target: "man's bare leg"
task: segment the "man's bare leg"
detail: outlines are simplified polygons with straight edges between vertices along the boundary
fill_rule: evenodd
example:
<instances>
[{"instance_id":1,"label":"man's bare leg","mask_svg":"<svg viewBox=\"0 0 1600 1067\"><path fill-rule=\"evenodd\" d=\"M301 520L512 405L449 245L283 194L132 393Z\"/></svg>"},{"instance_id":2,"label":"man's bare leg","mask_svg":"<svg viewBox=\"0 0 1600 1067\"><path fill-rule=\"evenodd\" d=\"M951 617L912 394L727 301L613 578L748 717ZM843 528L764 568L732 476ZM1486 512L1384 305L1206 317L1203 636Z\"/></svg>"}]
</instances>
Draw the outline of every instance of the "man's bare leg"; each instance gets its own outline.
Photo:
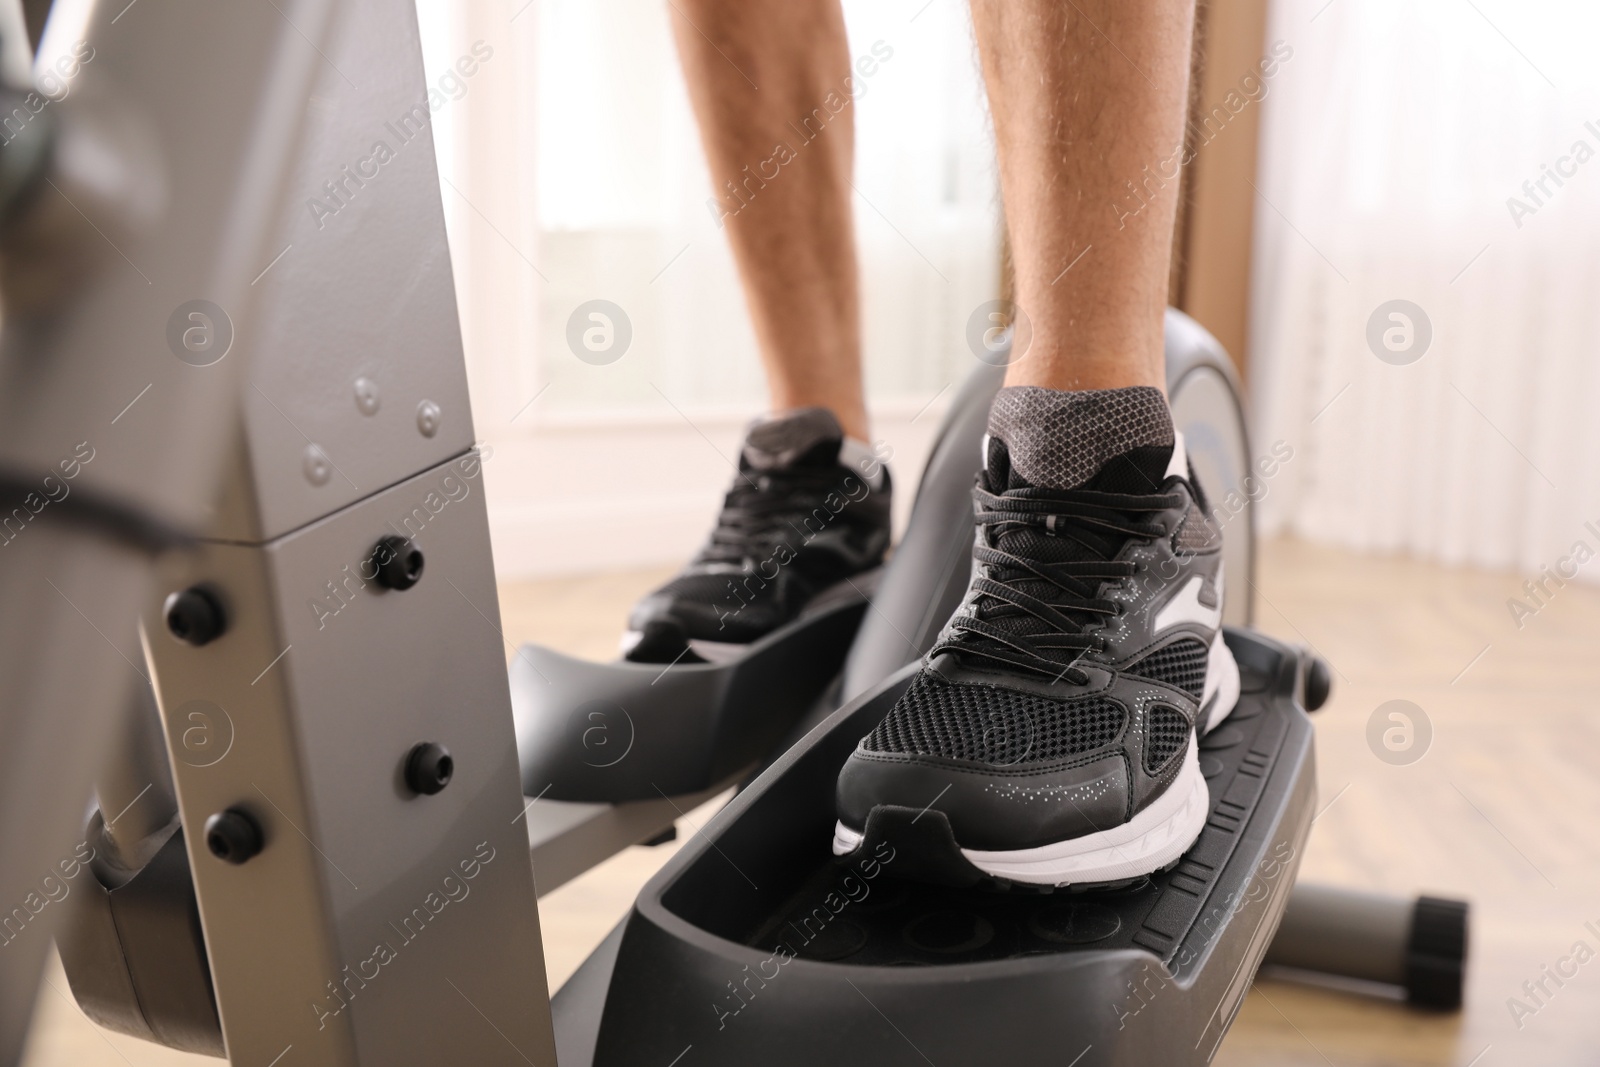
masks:
<instances>
[{"instance_id":1,"label":"man's bare leg","mask_svg":"<svg viewBox=\"0 0 1600 1067\"><path fill-rule=\"evenodd\" d=\"M860 367L858 276L850 201L854 127L851 68L840 0L671 0L673 25L717 200L707 206L726 231L739 269L776 416L753 423L740 449L740 469L708 540L681 573L634 605L622 647L629 660L657 663L734 661L756 642L797 618L814 597L881 564L890 538L890 482L869 446Z\"/></svg>"},{"instance_id":2,"label":"man's bare leg","mask_svg":"<svg viewBox=\"0 0 1600 1067\"><path fill-rule=\"evenodd\" d=\"M1019 306L1032 322L1032 346L1008 371L1006 384L1077 390L1146 385L1163 388L1163 321L1178 190L1176 180L1141 188L1146 207L1130 191L1175 154L1183 139L1195 0L972 0L972 11L994 121Z\"/></svg>"},{"instance_id":3,"label":"man's bare leg","mask_svg":"<svg viewBox=\"0 0 1600 1067\"><path fill-rule=\"evenodd\" d=\"M783 0L766 4L747 0L674 0L672 22L716 193L723 206L715 212L726 227L753 321L775 412L816 405L832 410L848 436L866 441L868 425L861 384L858 282L850 198L853 155L853 103L832 115L824 100L850 97L846 82L851 70L840 0Z\"/></svg>"},{"instance_id":4,"label":"man's bare leg","mask_svg":"<svg viewBox=\"0 0 1600 1067\"><path fill-rule=\"evenodd\" d=\"M1171 181L1135 213L1124 186L1173 156L1182 133L1194 0L972 0L993 112L1020 307L1032 322L1032 345L1013 365L991 408L978 487L972 582L917 677L839 772L834 853L854 857L890 840L918 855L909 869L1041 886L1114 887L1178 864L1205 827L1211 799L1198 757L1198 738L1229 716L1239 695L1239 671L1221 631L1223 577L1220 540L1202 505L1163 391L1163 319L1176 191ZM903 812L947 826L907 838Z\"/></svg>"}]
</instances>

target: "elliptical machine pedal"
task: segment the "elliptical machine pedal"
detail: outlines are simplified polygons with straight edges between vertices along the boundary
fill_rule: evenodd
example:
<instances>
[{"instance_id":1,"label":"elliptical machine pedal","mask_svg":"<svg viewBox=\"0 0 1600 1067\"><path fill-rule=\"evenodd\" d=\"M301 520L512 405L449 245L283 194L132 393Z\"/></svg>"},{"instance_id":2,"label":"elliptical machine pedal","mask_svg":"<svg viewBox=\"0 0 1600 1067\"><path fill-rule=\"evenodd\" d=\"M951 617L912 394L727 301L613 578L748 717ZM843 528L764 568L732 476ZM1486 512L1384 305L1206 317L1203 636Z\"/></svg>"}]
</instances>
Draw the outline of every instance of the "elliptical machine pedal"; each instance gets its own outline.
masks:
<instances>
[{"instance_id":1,"label":"elliptical machine pedal","mask_svg":"<svg viewBox=\"0 0 1600 1067\"><path fill-rule=\"evenodd\" d=\"M722 663L699 662L662 665L621 660L604 663L583 660L535 645L524 645L510 663L510 681L524 793L557 801L610 804L688 796L721 790L748 775L822 698L840 670L881 575L881 567L819 594L795 620L751 644L741 655Z\"/></svg>"},{"instance_id":2,"label":"elliptical machine pedal","mask_svg":"<svg viewBox=\"0 0 1600 1067\"><path fill-rule=\"evenodd\" d=\"M854 745L893 705L917 669L909 666L836 713L742 793L646 887L616 939L608 969L600 952L569 986L605 1002L598 1016L562 1009L569 990L557 994L557 1039L563 1055L598 1066L667 1060L692 1043L701 1063L876 1063L902 1055L906 1036L959 1062L1042 1062L1089 1049L1081 1064L1203 1062L1227 1030L1282 914L1315 811L1311 724L1296 700L1302 667L1298 653L1260 636L1232 629L1226 635L1245 676L1238 718L1202 742L1211 806L1202 836L1171 870L1092 892L1040 893L1027 886L999 892L952 849L927 848L950 836L934 812L896 811L869 828L861 849L841 861L832 857L833 783Z\"/></svg>"}]
</instances>

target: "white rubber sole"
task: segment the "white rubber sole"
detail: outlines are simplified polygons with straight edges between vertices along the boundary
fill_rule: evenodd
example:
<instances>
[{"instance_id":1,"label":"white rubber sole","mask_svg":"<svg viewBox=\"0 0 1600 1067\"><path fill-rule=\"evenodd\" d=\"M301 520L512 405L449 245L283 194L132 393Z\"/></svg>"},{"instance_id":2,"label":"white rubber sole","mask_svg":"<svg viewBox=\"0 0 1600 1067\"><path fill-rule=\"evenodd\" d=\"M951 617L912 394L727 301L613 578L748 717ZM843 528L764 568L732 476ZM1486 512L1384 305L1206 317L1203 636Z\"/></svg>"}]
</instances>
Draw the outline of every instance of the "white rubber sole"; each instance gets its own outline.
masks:
<instances>
[{"instance_id":1,"label":"white rubber sole","mask_svg":"<svg viewBox=\"0 0 1600 1067\"><path fill-rule=\"evenodd\" d=\"M1126 824L1085 836L1023 850L992 851L961 849L966 859L987 874L1010 882L1053 886L1120 881L1156 872L1177 861L1193 844L1204 827L1210 808L1210 791L1199 766L1197 737L1191 737L1177 776L1162 796ZM1240 670L1219 629L1210 649L1202 710L1209 706L1204 725L1197 733L1203 735L1224 721L1237 705L1241 690ZM832 846L835 855L846 855L861 845L864 834L837 822Z\"/></svg>"},{"instance_id":2,"label":"white rubber sole","mask_svg":"<svg viewBox=\"0 0 1600 1067\"><path fill-rule=\"evenodd\" d=\"M1210 804L1209 790L1199 767L1196 743L1192 738L1177 776L1162 796L1124 825L1086 836L1024 850L988 851L961 849L965 858L987 874L1013 882L1056 886L1117 881L1149 874L1177 861L1191 846L1205 825Z\"/></svg>"},{"instance_id":3,"label":"white rubber sole","mask_svg":"<svg viewBox=\"0 0 1600 1067\"><path fill-rule=\"evenodd\" d=\"M1149 874L1175 862L1187 851L1204 827L1210 804L1209 790L1199 767L1196 743L1192 739L1176 779L1156 801L1126 824L1098 833L1028 849L1000 851L962 849L962 855L978 869L994 877L1016 883L1057 886L1121 881ZM835 855L847 855L862 844L863 834L837 822L832 846Z\"/></svg>"},{"instance_id":4,"label":"white rubber sole","mask_svg":"<svg viewBox=\"0 0 1600 1067\"><path fill-rule=\"evenodd\" d=\"M709 663L721 665L735 660L749 652L752 643L737 644L696 639L690 639L688 643L691 650L702 659Z\"/></svg>"},{"instance_id":5,"label":"white rubber sole","mask_svg":"<svg viewBox=\"0 0 1600 1067\"><path fill-rule=\"evenodd\" d=\"M845 825L842 821L836 821L836 825L832 845L832 850L835 856L844 856L856 850L861 844L864 839L863 833L854 830Z\"/></svg>"},{"instance_id":6,"label":"white rubber sole","mask_svg":"<svg viewBox=\"0 0 1600 1067\"><path fill-rule=\"evenodd\" d=\"M690 650L706 662L720 665L733 661L750 650L752 643L729 643L708 641L699 639L690 639L688 643ZM619 643L619 653L625 657L643 638L643 633L638 631L626 631Z\"/></svg>"},{"instance_id":7,"label":"white rubber sole","mask_svg":"<svg viewBox=\"0 0 1600 1067\"><path fill-rule=\"evenodd\" d=\"M1210 706L1204 726L1200 731L1202 735L1213 729L1229 715L1237 704L1241 691L1241 680L1238 665L1231 651L1225 643L1223 632L1219 628L1209 650L1207 674L1200 705L1202 710Z\"/></svg>"}]
</instances>

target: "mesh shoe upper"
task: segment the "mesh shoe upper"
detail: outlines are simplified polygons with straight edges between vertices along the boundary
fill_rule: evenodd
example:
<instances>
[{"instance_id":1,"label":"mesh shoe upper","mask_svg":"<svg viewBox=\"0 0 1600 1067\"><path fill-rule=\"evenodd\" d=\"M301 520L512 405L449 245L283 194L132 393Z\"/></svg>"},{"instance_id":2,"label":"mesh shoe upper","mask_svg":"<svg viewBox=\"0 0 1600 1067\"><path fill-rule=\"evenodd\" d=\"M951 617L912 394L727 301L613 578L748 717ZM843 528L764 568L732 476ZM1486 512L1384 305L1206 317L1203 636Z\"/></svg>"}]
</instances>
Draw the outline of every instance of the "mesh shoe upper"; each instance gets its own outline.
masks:
<instances>
[{"instance_id":1,"label":"mesh shoe upper","mask_svg":"<svg viewBox=\"0 0 1600 1067\"><path fill-rule=\"evenodd\" d=\"M1051 761L1101 748L1120 737L1127 723L1127 711L1119 702L1098 696L1062 701L994 686L953 684L930 672L917 675L901 700L862 743L864 751L937 756L954 760L1009 766L1026 762Z\"/></svg>"},{"instance_id":2,"label":"mesh shoe upper","mask_svg":"<svg viewBox=\"0 0 1600 1067\"><path fill-rule=\"evenodd\" d=\"M840 819L859 828L874 805L922 808L936 796L963 848L1020 850L1125 823L1173 782L1195 729L1220 616L1220 541L1181 455L1174 470L1176 439L1164 396L1155 388L1069 393L1027 388L1000 390L992 412L984 468L974 492L978 528L972 586L904 695L849 759L839 781Z\"/></svg>"},{"instance_id":3,"label":"mesh shoe upper","mask_svg":"<svg viewBox=\"0 0 1600 1067\"><path fill-rule=\"evenodd\" d=\"M1150 678L1178 688L1188 693L1198 701L1202 696L1207 670L1209 650L1198 638L1186 637L1157 649L1124 667L1127 673Z\"/></svg>"}]
</instances>

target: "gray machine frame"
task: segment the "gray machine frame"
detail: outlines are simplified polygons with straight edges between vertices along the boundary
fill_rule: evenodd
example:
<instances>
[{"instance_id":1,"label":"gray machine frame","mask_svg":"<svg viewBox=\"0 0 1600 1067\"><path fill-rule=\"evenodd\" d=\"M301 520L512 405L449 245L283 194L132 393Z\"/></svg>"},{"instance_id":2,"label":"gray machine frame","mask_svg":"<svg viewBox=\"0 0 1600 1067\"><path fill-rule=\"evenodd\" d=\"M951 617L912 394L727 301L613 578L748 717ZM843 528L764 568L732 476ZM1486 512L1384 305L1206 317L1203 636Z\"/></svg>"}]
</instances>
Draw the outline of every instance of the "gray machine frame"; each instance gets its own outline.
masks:
<instances>
[{"instance_id":1,"label":"gray machine frame","mask_svg":"<svg viewBox=\"0 0 1600 1067\"><path fill-rule=\"evenodd\" d=\"M146 660L164 723L177 807L159 818L160 788L124 767L101 780L102 802L133 789L109 836L88 844L101 874L163 848L180 818L226 1054L235 1063L551 1062L554 1053L504 654L414 11L409 0L297 0L245 6L176 0L134 6L57 4L44 33L42 56L84 53L67 99L50 103L36 125L46 162L8 207L8 252L22 265L42 242L22 242L29 226L81 253L59 289L23 306L8 284L0 459L16 486L45 477L85 439L96 452L70 489L80 506L45 511L16 537L0 581L6 734L22 770L3 785L6 811L38 811L25 839L0 838L0 891L15 901L77 841L91 774L109 752ZM0 1062L16 1061L49 933L30 928L0 963ZM220 602L227 628L199 648L172 639L162 617L167 594L199 586ZM426 548L427 580L401 592L373 582L373 545L386 533L416 537ZM207 850L200 827L228 809L254 820L267 845L245 865L225 864ZM411 747L431 740L454 754L454 781L434 797L408 790L401 768ZM139 548L100 517L111 509L195 546L139 566ZM334 188L336 215L307 210ZM374 142L390 150L373 173Z\"/></svg>"},{"instance_id":2,"label":"gray machine frame","mask_svg":"<svg viewBox=\"0 0 1600 1067\"><path fill-rule=\"evenodd\" d=\"M78 999L103 1025L246 1065L555 1062L536 897L629 845L658 837L717 788L617 804L525 797L457 321L412 0L296 0L241 6L182 0L126 6L60 2L38 46L42 61L77 55L69 98L51 101L0 153L0 276L8 301L0 352L0 489L27 502L0 546L0 722L10 757L0 807L31 816L0 822L0 901L19 902L0 957L0 1064L18 1061L49 939L67 916L49 885L77 893L61 948ZM222 608L222 633L197 645L167 633L167 597L196 589ZM407 589L376 581L376 543L393 534L423 546L426 578ZM224 862L205 843L208 820L231 811L256 826L265 844L243 864ZM845 667L842 699L860 694L911 651L877 648L868 634ZM405 770L411 751L432 741L455 758L448 789L421 793ZM375 138L396 141L376 174L361 168ZM1183 370L1231 391L1224 363ZM331 187L342 192L333 218L306 208ZM1241 426L1212 452L1248 456ZM926 610L918 642L938 629L944 601ZM102 808L84 831L83 804L93 789ZM952 590L962 562L945 551ZM1203 469L1208 442L1190 442Z\"/></svg>"}]
</instances>

